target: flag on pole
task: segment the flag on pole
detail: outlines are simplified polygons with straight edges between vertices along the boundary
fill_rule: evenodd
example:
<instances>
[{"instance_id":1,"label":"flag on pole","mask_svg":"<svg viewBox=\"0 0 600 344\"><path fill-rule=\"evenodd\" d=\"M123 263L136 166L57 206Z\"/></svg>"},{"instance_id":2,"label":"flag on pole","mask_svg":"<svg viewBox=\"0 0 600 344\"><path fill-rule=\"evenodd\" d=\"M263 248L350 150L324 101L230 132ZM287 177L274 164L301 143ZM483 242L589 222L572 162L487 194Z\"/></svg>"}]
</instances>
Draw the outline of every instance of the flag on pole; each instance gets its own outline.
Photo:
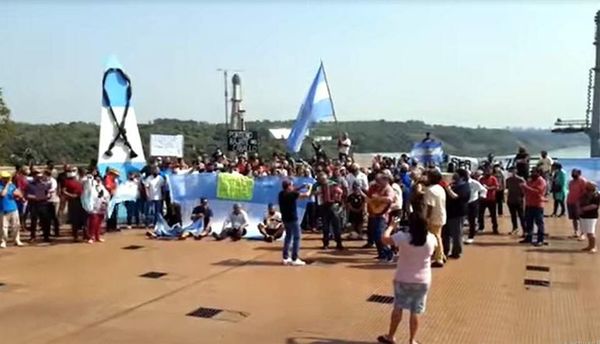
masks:
<instances>
[{"instance_id":1,"label":"flag on pole","mask_svg":"<svg viewBox=\"0 0 600 344\"><path fill-rule=\"evenodd\" d=\"M303 103L300 108L298 115L287 141L287 149L291 152L299 152L305 137L310 127L315 123L335 116L334 111L333 104L322 62L318 71L311 85L307 95Z\"/></svg>"}]
</instances>

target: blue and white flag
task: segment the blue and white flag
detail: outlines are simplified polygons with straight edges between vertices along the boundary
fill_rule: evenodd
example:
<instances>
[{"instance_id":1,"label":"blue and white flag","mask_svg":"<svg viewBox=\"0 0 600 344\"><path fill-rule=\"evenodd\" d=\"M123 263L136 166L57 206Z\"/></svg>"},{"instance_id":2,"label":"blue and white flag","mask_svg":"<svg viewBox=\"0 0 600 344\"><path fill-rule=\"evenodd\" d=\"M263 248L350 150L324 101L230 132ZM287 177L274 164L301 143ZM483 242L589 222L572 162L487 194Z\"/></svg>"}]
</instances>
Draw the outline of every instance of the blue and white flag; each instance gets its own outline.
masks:
<instances>
[{"instance_id":1,"label":"blue and white flag","mask_svg":"<svg viewBox=\"0 0 600 344\"><path fill-rule=\"evenodd\" d=\"M442 143L438 141L425 141L414 144L410 154L412 159L423 165L427 165L431 163L438 165L443 162L444 153L442 147Z\"/></svg>"},{"instance_id":2,"label":"blue and white flag","mask_svg":"<svg viewBox=\"0 0 600 344\"><path fill-rule=\"evenodd\" d=\"M296 153L300 151L304 139L309 129L315 123L330 118L334 115L333 104L327 83L323 64L321 63L318 71L312 83L308 93L301 107L298 115L287 141L287 147L288 151Z\"/></svg>"}]
</instances>

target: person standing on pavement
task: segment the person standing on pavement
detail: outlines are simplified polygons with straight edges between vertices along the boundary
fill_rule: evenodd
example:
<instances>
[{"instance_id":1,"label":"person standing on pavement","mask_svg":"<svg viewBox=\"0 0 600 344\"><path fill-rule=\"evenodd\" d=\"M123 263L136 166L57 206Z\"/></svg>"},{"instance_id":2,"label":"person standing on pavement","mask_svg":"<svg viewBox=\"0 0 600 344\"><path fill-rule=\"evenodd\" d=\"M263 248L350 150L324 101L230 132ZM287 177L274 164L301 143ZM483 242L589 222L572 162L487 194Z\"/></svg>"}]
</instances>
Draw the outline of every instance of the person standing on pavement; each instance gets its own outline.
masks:
<instances>
[{"instance_id":1,"label":"person standing on pavement","mask_svg":"<svg viewBox=\"0 0 600 344\"><path fill-rule=\"evenodd\" d=\"M550 192L549 187L550 189L550 184L552 173L552 166L554 162L553 162L552 158L549 157L547 151L541 151L540 155L540 159L538 161L537 166L540 170L542 174L542 176L545 180L548 188L546 192L546 196Z\"/></svg>"},{"instance_id":2,"label":"person standing on pavement","mask_svg":"<svg viewBox=\"0 0 600 344\"><path fill-rule=\"evenodd\" d=\"M443 244L441 236L442 227L446 224L447 217L446 210L446 193L444 189L440 184L442 180L442 175L440 171L436 169L429 169L426 174L426 182L427 188L423 198L425 207L424 212L424 218L427 222L427 228L435 237L437 241L437 245L433 255L433 260L432 267L443 267L446 259L444 255Z\"/></svg>"},{"instance_id":3,"label":"person standing on pavement","mask_svg":"<svg viewBox=\"0 0 600 344\"><path fill-rule=\"evenodd\" d=\"M485 228L485 212L486 208L489 211L492 223L492 229L494 234L499 234L498 229L496 199L496 194L498 190L499 186L497 178L493 175L491 167L487 167L484 172L484 176L480 180L481 184L486 187L487 191L486 197L482 201L480 205L479 214L479 231L483 231Z\"/></svg>"},{"instance_id":4,"label":"person standing on pavement","mask_svg":"<svg viewBox=\"0 0 600 344\"><path fill-rule=\"evenodd\" d=\"M496 196L497 214L499 216L503 216L503 210L505 198L505 188L506 190L505 181L505 177L504 172L500 164L495 164L493 168L493 176L497 179L498 183L498 188L496 192Z\"/></svg>"},{"instance_id":5,"label":"person standing on pavement","mask_svg":"<svg viewBox=\"0 0 600 344\"><path fill-rule=\"evenodd\" d=\"M282 183L282 190L278 196L278 203L282 221L285 229L285 236L283 250L283 265L303 266L305 263L299 256L300 243L301 237L301 230L298 222L297 203L298 199L306 199L310 197L311 193L311 185L307 184L299 188L295 188L290 180L284 180ZM291 248L291 258L290 255L290 246ZM306 190L303 192L299 191Z\"/></svg>"},{"instance_id":6,"label":"person standing on pavement","mask_svg":"<svg viewBox=\"0 0 600 344\"><path fill-rule=\"evenodd\" d=\"M442 236L444 251L444 255L454 259L460 258L462 251L462 245L464 218L467 213L467 206L470 196L470 188L468 180L469 178L468 172L464 169L458 169L454 175L452 184L445 187L447 199L446 205L447 215L447 221L442 230Z\"/></svg>"},{"instance_id":7,"label":"person standing on pavement","mask_svg":"<svg viewBox=\"0 0 600 344\"><path fill-rule=\"evenodd\" d=\"M467 214L469 229L468 237L465 241L465 244L472 244L474 240L477 230L477 220L479 216L479 209L481 200L485 198L487 193L487 189L475 178L469 177L468 181L470 189L470 195L467 207Z\"/></svg>"},{"instance_id":8,"label":"person standing on pavement","mask_svg":"<svg viewBox=\"0 0 600 344\"><path fill-rule=\"evenodd\" d=\"M552 215L554 217L560 217L564 216L565 212L565 202L567 191L567 176L565 172L564 172L560 163L554 163L552 167L552 176L551 189L554 201L554 207ZM558 211L559 207L561 209L559 214Z\"/></svg>"},{"instance_id":9,"label":"person standing on pavement","mask_svg":"<svg viewBox=\"0 0 600 344\"><path fill-rule=\"evenodd\" d=\"M580 240L584 240L583 235L580 236L579 227L579 206L581 198L584 193L585 189L585 185L587 181L581 174L581 170L577 169L573 169L571 173L572 179L568 184L567 207L568 214L569 218L572 222L574 233L574 237Z\"/></svg>"},{"instance_id":10,"label":"person standing on pavement","mask_svg":"<svg viewBox=\"0 0 600 344\"><path fill-rule=\"evenodd\" d=\"M18 188L12 182L12 177L10 173L4 171L0 173L0 248L6 248L8 239L9 231L13 234L14 242L16 246L24 246L20 239L20 232L21 228L20 219L17 202L16 200L22 198L22 195Z\"/></svg>"},{"instance_id":11,"label":"person standing on pavement","mask_svg":"<svg viewBox=\"0 0 600 344\"><path fill-rule=\"evenodd\" d=\"M542 175L542 171L538 168L533 168L530 179L525 183L521 184L525 197L525 238L519 242L522 243L530 243L536 246L544 246L544 214L543 216L546 188L546 183ZM537 227L537 241L533 243L533 230L534 222Z\"/></svg>"},{"instance_id":12,"label":"person standing on pavement","mask_svg":"<svg viewBox=\"0 0 600 344\"><path fill-rule=\"evenodd\" d=\"M580 213L581 229L582 233L586 235L588 240L588 246L582 250L591 253L597 253L596 243L595 230L599 214L600 198L596 185L591 182L586 182L585 191L581 198L580 205Z\"/></svg>"},{"instance_id":13,"label":"person standing on pavement","mask_svg":"<svg viewBox=\"0 0 600 344\"><path fill-rule=\"evenodd\" d=\"M83 230L87 221L87 214L82 205L81 201L81 197L83 193L83 186L82 182L78 177L78 171L76 167L72 167L66 174L65 179L62 184L62 199L66 200L67 204L68 218L71 225L73 240L77 243L79 236L79 232L82 231L82 235L86 240L87 234Z\"/></svg>"},{"instance_id":14,"label":"person standing on pavement","mask_svg":"<svg viewBox=\"0 0 600 344\"><path fill-rule=\"evenodd\" d=\"M518 233L519 224L523 231L523 235L525 235L524 214L524 202L523 204L524 194L521 185L526 183L525 179L518 175L515 167L511 167L509 170L510 177L506 179L506 187L508 191L507 202L511 218L512 230L511 234L514 235Z\"/></svg>"},{"instance_id":15,"label":"person standing on pavement","mask_svg":"<svg viewBox=\"0 0 600 344\"><path fill-rule=\"evenodd\" d=\"M31 214L30 241L35 243L36 237L37 220L40 222L43 234L43 240L45 244L50 243L50 238L51 216L48 203L49 197L49 184L43 180L42 173L39 171L33 171L33 180L27 186L26 196Z\"/></svg>"}]
</instances>

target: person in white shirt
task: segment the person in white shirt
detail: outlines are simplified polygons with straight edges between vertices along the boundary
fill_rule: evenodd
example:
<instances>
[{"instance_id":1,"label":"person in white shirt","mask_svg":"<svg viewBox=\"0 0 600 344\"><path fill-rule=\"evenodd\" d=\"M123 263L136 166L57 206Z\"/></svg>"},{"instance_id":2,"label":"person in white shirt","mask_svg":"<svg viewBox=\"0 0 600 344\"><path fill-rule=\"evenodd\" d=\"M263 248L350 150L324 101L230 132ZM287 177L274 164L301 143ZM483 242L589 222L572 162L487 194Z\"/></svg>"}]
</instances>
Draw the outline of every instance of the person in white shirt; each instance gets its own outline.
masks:
<instances>
[{"instance_id":1,"label":"person in white shirt","mask_svg":"<svg viewBox=\"0 0 600 344\"><path fill-rule=\"evenodd\" d=\"M258 224L258 230L263 235L265 242L272 242L282 237L285 229L284 228L282 220L281 213L275 209L274 204L268 204L268 209L263 220L263 222Z\"/></svg>"},{"instance_id":2,"label":"person in white shirt","mask_svg":"<svg viewBox=\"0 0 600 344\"><path fill-rule=\"evenodd\" d=\"M350 150L351 146L351 141L348 135L348 133L344 132L340 137L337 144L338 148L339 158L340 161L345 162L349 155Z\"/></svg>"},{"instance_id":3,"label":"person in white shirt","mask_svg":"<svg viewBox=\"0 0 600 344\"><path fill-rule=\"evenodd\" d=\"M214 238L219 241L224 239L230 237L232 241L237 241L241 239L247 232L247 228L249 224L248 216L246 212L242 209L240 203L235 203L233 206L233 211L224 221L222 230L219 234L213 233Z\"/></svg>"},{"instance_id":4,"label":"person in white shirt","mask_svg":"<svg viewBox=\"0 0 600 344\"><path fill-rule=\"evenodd\" d=\"M354 163L348 169L350 173L346 176L346 179L348 186L352 186L358 184L359 188L365 192L368 190L369 186L368 178L366 174L361 171L358 164Z\"/></svg>"},{"instance_id":5,"label":"person in white shirt","mask_svg":"<svg viewBox=\"0 0 600 344\"><path fill-rule=\"evenodd\" d=\"M442 227L446 224L446 193L443 187L439 185L442 180L442 175L440 171L436 169L431 169L427 171L426 178L427 188L424 195L425 213L424 219L426 219L428 229L436 238L437 242L437 246L434 252L433 257L432 267L444 267L445 258L443 252L443 246L441 234Z\"/></svg>"},{"instance_id":6,"label":"person in white shirt","mask_svg":"<svg viewBox=\"0 0 600 344\"><path fill-rule=\"evenodd\" d=\"M144 180L144 186L146 190L147 200L147 210L145 218L147 227L155 226L163 211L162 192L163 186L165 185L165 181L164 177L160 175L158 166L154 166L151 171L151 175Z\"/></svg>"},{"instance_id":7,"label":"person in white shirt","mask_svg":"<svg viewBox=\"0 0 600 344\"><path fill-rule=\"evenodd\" d=\"M548 156L548 152L546 151L541 151L540 155L541 155L536 167L540 168L543 173L542 177L546 180L547 189L546 190L546 195L550 192L552 172L552 166L554 163L552 158Z\"/></svg>"},{"instance_id":8,"label":"person in white shirt","mask_svg":"<svg viewBox=\"0 0 600 344\"><path fill-rule=\"evenodd\" d=\"M48 206L49 208L48 213L50 217L53 226L54 232L55 237L59 237L60 233L59 232L60 226L58 218L58 212L59 208L60 198L58 194L58 184L56 178L52 176L52 170L48 170L44 172L45 178L44 177L45 182L48 186Z\"/></svg>"},{"instance_id":9,"label":"person in white shirt","mask_svg":"<svg viewBox=\"0 0 600 344\"><path fill-rule=\"evenodd\" d=\"M468 206L468 216L469 232L468 237L465 241L465 244L472 244L474 241L474 237L476 233L477 225L477 220L479 212L479 198L485 198L487 193L487 188L483 185L475 178L469 178L468 182L470 187L470 196Z\"/></svg>"}]
</instances>

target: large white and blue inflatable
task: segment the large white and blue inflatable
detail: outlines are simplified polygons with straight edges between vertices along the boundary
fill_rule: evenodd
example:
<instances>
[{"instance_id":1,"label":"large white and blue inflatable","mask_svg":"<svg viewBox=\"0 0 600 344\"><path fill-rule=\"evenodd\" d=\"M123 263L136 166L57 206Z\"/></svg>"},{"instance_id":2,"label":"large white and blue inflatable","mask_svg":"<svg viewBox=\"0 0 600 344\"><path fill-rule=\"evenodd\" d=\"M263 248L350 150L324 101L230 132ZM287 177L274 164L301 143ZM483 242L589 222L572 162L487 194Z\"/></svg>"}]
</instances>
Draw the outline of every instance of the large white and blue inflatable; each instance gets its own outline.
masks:
<instances>
[{"instance_id":1,"label":"large white and blue inflatable","mask_svg":"<svg viewBox=\"0 0 600 344\"><path fill-rule=\"evenodd\" d=\"M102 81L102 102L98 156L98 170L103 175L108 167L119 170L122 180L126 179L128 172L142 169L146 163L140 135L138 129L135 111L133 106L131 81L115 56L110 56L107 60Z\"/></svg>"}]
</instances>

